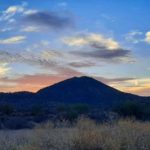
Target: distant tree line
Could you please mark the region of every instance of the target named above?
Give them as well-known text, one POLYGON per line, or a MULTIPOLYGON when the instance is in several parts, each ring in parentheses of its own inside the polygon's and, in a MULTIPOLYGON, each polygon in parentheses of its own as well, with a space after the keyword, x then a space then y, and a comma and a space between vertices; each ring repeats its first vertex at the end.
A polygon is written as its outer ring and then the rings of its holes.
POLYGON ((148 119, 149 121, 150 117, 150 105, 148 105, 144 104, 131 101, 130 101, 123 103, 115 107, 113 110, 114 111, 120 115, 122 117, 133 117, 137 119, 142 119, 146 120, 148 119))

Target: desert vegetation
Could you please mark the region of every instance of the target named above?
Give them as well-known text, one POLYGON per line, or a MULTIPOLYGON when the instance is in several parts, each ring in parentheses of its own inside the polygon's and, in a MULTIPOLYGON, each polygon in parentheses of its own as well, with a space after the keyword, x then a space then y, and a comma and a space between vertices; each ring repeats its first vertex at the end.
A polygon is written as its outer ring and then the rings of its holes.
POLYGON ((0 150, 64 150, 121 150, 150 150, 150 122, 143 122, 137 121, 133 119, 120 119, 120 120, 107 123, 98 123, 85 117, 81 117, 71 124, 67 121, 63 121, 54 123, 50 122, 47 122, 36 125, 34 129, 14 130, 0 130, 0 150))

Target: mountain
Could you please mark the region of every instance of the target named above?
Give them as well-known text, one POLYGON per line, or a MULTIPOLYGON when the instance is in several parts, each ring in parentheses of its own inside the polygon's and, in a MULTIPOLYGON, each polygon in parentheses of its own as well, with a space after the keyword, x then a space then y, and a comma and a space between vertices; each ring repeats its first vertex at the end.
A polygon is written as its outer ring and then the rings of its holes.
POLYGON ((144 102, 142 101, 148 102, 149 99, 150 101, 150 97, 144 97, 131 94, 122 92, 103 83, 92 78, 84 76, 80 77, 74 77, 63 81, 48 87, 44 88, 40 90, 36 93, 36 98, 37 96, 39 100, 40 99, 62 103, 84 103, 92 105, 96 105, 104 108, 105 107, 110 107, 113 105, 115 105, 125 101, 129 101, 130 100, 140 102, 144 102))
POLYGON ((27 92, 4 93, 0 93, 0 129, 3 128, 13 129, 30 128, 34 127, 35 124, 41 122, 48 120, 56 121, 64 119, 72 121, 82 114, 86 115, 91 118, 100 121, 108 121, 116 117, 116 113, 122 116, 122 111, 123 110, 123 114, 133 116, 133 115, 137 118, 144 120, 150 120, 150 97, 144 97, 122 92, 107 85, 101 82, 89 77, 84 76, 82 77, 74 77, 55 84, 42 89, 35 93, 27 92), (123 105, 125 109, 121 109, 123 105), (130 104, 126 106, 125 104, 130 104))
POLYGON ((109 108, 113 107, 113 106, 126 101, 134 101, 142 103, 150 103, 150 97, 144 97, 131 94, 122 92, 111 87, 101 82, 89 77, 83 76, 81 77, 74 77, 55 84, 51 86, 49 86, 40 90, 36 93, 26 92, 6 93, 0 93, 0 104, 4 103, 8 103, 13 105, 18 108, 25 109, 29 108, 35 105, 40 105, 46 107, 48 107, 53 104, 54 105, 58 103, 61 104, 72 104, 76 103, 77 104, 81 103, 88 104, 92 106, 97 106, 101 108, 109 108))

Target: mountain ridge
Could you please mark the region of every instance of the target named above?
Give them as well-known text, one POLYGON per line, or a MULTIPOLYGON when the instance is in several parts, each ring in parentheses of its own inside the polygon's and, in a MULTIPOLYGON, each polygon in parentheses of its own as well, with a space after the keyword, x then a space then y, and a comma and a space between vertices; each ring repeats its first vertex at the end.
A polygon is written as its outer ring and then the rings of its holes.
POLYGON ((93 78, 85 76, 80 76, 82 77, 73 77, 60 82, 56 83, 52 85, 41 89, 35 93, 30 92, 26 92, 4 93, 0 93, 0 104, 3 103, 9 103, 13 105, 21 106, 26 107, 32 106, 37 104, 44 105, 45 107, 50 105, 50 103, 61 103, 65 104, 82 103, 101 107, 102 108, 106 108, 113 107, 113 106, 126 101, 133 101, 143 103, 150 103, 150 97, 145 97, 132 94, 123 92, 109 86, 93 78))

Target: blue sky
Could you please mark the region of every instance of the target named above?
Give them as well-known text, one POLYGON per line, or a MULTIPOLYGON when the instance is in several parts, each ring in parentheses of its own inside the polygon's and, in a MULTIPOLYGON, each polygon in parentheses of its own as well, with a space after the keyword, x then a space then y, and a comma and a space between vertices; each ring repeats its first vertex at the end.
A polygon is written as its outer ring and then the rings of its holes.
POLYGON ((13 91, 24 90, 35 91, 42 87, 50 85, 70 77, 86 75, 91 76, 103 82, 120 90, 141 95, 149 95, 150 91, 150 31, 149 24, 150 20, 149 11, 150 2, 146 0, 128 0, 124 1, 116 0, 75 0, 44 0, 44 3, 40 0, 1 0, 0 5, 0 91, 8 92, 13 91))

